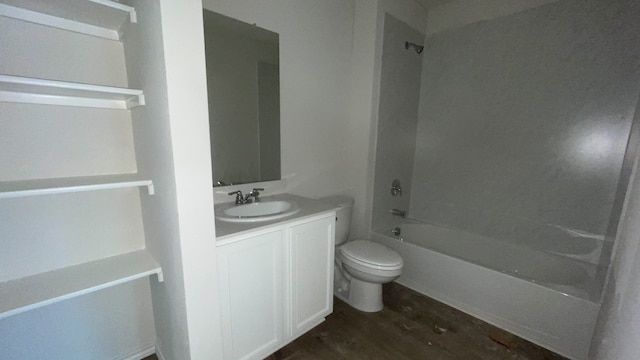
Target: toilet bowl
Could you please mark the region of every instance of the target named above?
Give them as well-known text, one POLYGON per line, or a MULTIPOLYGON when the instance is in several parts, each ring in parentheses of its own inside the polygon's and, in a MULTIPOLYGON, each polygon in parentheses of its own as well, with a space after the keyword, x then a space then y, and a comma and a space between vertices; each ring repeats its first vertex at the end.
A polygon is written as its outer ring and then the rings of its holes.
POLYGON ((336 261, 334 275, 334 295, 358 310, 369 312, 376 312, 383 309, 382 292, 382 284, 391 282, 401 275, 402 271, 403 261, 400 255, 388 247, 371 241, 359 239, 347 242, 348 231, 350 224, 351 212, 353 205, 353 199, 345 196, 335 196, 322 199, 327 202, 340 207, 336 212, 336 248, 335 257, 336 261))
POLYGON ((343 245, 339 250, 339 254, 344 271, 351 276, 348 299, 348 303, 359 310, 369 312, 375 312, 383 309, 382 292, 382 285, 394 280, 402 274, 403 261, 399 254, 386 246, 365 240, 354 240, 343 245))

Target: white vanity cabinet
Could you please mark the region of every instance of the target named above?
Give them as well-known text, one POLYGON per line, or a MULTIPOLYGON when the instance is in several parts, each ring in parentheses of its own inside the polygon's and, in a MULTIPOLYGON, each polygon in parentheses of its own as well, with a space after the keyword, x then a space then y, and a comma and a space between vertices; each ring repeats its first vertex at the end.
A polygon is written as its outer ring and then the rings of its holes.
POLYGON ((290 340, 303 334, 323 321, 325 316, 332 312, 333 298, 333 275, 335 232, 335 213, 327 217, 290 226, 287 230, 287 248, 290 253, 288 257, 289 268, 287 272, 288 298, 291 302, 290 321, 287 336, 290 340))
POLYGON ((224 359, 262 359, 322 322, 326 316, 332 312, 333 302, 333 273, 335 230, 335 211, 303 219, 281 223, 237 236, 228 237, 218 245, 218 267, 222 312, 224 359))
POLYGON ((219 248, 218 260, 222 310, 222 321, 224 332, 224 359, 252 359, 276 350, 283 341, 284 282, 285 278, 284 236, 284 230, 280 228, 241 237, 234 242, 219 248))

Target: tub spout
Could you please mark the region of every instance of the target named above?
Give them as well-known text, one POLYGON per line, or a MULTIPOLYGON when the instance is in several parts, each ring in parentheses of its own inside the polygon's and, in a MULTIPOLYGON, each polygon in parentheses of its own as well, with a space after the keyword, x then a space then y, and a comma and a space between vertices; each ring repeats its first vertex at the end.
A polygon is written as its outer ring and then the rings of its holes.
POLYGON ((392 215, 402 217, 400 218, 405 218, 406 216, 406 211, 397 209, 391 209, 390 211, 392 215))

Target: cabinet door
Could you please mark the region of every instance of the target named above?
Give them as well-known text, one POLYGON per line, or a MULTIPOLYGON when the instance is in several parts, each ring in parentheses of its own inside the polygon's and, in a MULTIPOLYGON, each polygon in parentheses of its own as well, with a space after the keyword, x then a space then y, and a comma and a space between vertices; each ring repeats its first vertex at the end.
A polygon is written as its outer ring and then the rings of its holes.
POLYGON ((288 286, 291 300, 288 323, 290 324, 287 336, 296 337, 307 331, 321 322, 333 310, 333 278, 335 229, 335 215, 331 214, 322 218, 289 227, 289 242, 290 274, 288 286))
POLYGON ((224 353, 224 359, 261 359, 278 348, 283 340, 283 302, 284 284, 283 229, 249 237, 218 248, 218 264, 222 310, 224 353))

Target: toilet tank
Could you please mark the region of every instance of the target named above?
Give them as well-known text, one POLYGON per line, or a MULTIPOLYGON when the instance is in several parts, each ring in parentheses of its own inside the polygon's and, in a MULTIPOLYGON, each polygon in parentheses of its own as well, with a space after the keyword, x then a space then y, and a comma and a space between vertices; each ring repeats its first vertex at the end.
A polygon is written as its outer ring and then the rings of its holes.
POLYGON ((341 195, 335 195, 319 199, 320 200, 339 207, 336 211, 336 228, 335 245, 337 246, 347 242, 351 222, 351 218, 354 201, 352 197, 341 195))

